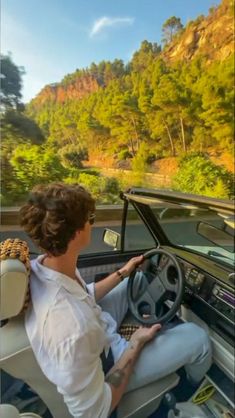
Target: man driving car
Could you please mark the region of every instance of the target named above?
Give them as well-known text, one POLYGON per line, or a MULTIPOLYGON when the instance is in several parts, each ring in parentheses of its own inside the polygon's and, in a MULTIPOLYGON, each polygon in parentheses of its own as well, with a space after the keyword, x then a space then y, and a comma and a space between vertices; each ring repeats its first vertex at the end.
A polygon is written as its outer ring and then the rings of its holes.
POLYGON ((95 202, 89 192, 79 185, 75 184, 52 183, 48 185, 37 186, 32 191, 27 202, 21 209, 21 224, 33 241, 43 250, 43 254, 31 262, 30 288, 31 294, 31 304, 26 314, 26 329, 31 345, 41 369, 62 395, 72 416, 78 418, 106 418, 114 413, 124 393, 158 380, 184 366, 189 379, 197 384, 211 365, 211 350, 209 338, 204 330, 192 323, 181 324, 171 328, 164 329, 158 324, 148 327, 139 327, 128 341, 119 334, 118 330, 128 310, 127 295, 127 286, 128 276, 143 260, 143 255, 132 258, 122 267, 98 283, 86 284, 79 273, 79 254, 89 243, 95 216, 95 202))

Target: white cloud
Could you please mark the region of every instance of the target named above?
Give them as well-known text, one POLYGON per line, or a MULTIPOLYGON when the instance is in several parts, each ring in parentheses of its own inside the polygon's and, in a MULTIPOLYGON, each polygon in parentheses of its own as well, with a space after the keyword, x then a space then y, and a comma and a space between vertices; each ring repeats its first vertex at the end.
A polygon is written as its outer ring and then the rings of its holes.
POLYGON ((96 35, 101 32, 104 28, 109 27, 125 25, 132 25, 134 22, 134 18, 130 17, 122 17, 124 18, 118 17, 113 18, 104 16, 94 22, 93 26, 90 33, 90 37, 92 37, 95 35, 96 35))

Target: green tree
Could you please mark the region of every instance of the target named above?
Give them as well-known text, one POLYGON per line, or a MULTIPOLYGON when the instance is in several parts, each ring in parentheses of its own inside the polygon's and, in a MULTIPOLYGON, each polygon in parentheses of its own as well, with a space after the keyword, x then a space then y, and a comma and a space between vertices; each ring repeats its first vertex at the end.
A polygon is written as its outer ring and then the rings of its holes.
POLYGON ((98 65, 93 62, 88 70, 88 71, 98 82, 100 86, 106 86, 110 83, 109 82, 115 79, 122 77, 125 73, 126 72, 123 61, 118 59, 116 59, 112 62, 108 61, 101 61, 98 65))
POLYGON ((128 148, 132 155, 135 155, 136 151, 137 151, 143 136, 143 116, 138 107, 138 101, 136 95, 133 94, 132 89, 120 84, 116 82, 109 85, 107 95, 103 103, 96 112, 97 112, 97 117, 110 129, 110 133, 115 143, 116 152, 125 146, 128 148))
POLYGON ((209 130, 215 144, 222 148, 230 148, 231 152, 233 152, 234 120, 234 102, 235 104, 233 87, 234 79, 234 53, 227 60, 213 63, 208 69, 201 79, 199 86, 200 86, 202 97, 202 111, 200 116, 206 126, 209 130))
POLYGON ((181 81, 179 72, 175 68, 169 70, 167 74, 162 75, 157 89, 155 90, 152 102, 157 113, 161 113, 161 121, 170 142, 172 153, 172 155, 175 155, 175 141, 171 130, 177 130, 177 136, 180 140, 182 144, 180 147, 186 153, 187 141, 185 127, 188 116, 187 112, 189 103, 188 91, 184 87, 183 83, 181 81), (169 121, 171 121, 172 126, 169 125, 169 121))
POLYGON ((141 44, 140 49, 134 53, 132 59, 130 63, 130 67, 132 71, 137 72, 143 71, 152 61, 154 59, 160 54, 161 50, 161 46, 156 43, 152 43, 147 41, 148 40, 144 40, 141 44))
POLYGON ((174 157, 176 153, 175 137, 177 136, 176 123, 175 117, 171 114, 158 107, 155 106, 151 112, 147 116, 151 133, 151 137, 154 141, 152 147, 156 153, 156 157, 160 158, 164 156, 168 156, 170 155, 174 157))
POLYGON ((170 43, 175 35, 184 28, 181 22, 181 19, 174 16, 172 16, 165 21, 162 27, 163 38, 162 39, 163 43, 166 44, 170 43))
POLYGON ((101 110, 99 109, 99 105, 102 101, 101 97, 96 94, 92 94, 82 102, 79 108, 79 116, 77 124, 77 128, 79 132, 80 140, 84 147, 98 150, 107 145, 106 141, 110 134, 109 126, 105 126, 104 120, 101 116, 101 110), (96 102, 100 99, 99 103, 96 102))
POLYGON ((1 83, 1 90, 0 94, 1 104, 1 110, 8 108, 18 108, 21 100, 22 76, 24 72, 23 68, 18 66, 14 64, 10 56, 1 55, 0 60, 1 58, 1 67, 0 71, 1 83))

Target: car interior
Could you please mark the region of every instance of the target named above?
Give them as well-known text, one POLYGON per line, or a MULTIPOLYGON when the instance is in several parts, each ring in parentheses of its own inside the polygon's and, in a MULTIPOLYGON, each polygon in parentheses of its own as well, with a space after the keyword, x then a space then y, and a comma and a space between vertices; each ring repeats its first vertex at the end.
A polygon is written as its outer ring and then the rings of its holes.
MULTIPOLYGON (((232 417, 234 412, 234 305, 235 301, 234 292, 235 283, 234 268, 234 208, 231 202, 210 198, 146 189, 133 188, 122 194, 123 215, 120 223, 100 228, 102 242, 101 251, 82 255, 79 261, 79 271, 86 282, 97 281, 114 271, 132 256, 144 253, 144 262, 140 268, 133 272, 128 284, 129 316, 125 319, 128 324, 132 318, 147 326, 157 322, 164 324, 170 321, 190 321, 200 325, 208 332, 213 345, 213 363, 205 378, 189 402, 178 403, 177 397, 174 402, 165 402, 177 385, 181 377, 176 373, 124 395, 118 407, 118 418, 139 418, 156 417, 163 400, 171 411, 171 416, 198 417, 232 417), (144 278, 140 293, 135 292, 135 277, 141 269, 144 278), (209 387, 211 389, 201 403, 194 400, 209 387)), ((61 396, 40 370, 30 346, 24 325, 24 307, 27 300, 29 281, 29 270, 19 254, 6 253, 1 256, 1 353, 0 366, 2 370, 11 376, 24 382, 36 393, 45 404, 53 418, 71 417, 61 396)), ((0 413, 7 418, 15 418, 19 416, 40 417, 40 415, 20 415, 12 405, 1 405, 0 413)), ((36 254, 28 254, 32 258, 36 254)))

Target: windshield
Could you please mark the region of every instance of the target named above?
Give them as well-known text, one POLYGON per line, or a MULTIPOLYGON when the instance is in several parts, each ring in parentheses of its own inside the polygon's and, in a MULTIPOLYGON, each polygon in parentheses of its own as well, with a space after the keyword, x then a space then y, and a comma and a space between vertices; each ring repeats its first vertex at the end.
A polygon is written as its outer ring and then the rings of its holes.
POLYGON ((174 245, 184 247, 200 254, 205 255, 218 261, 230 265, 234 265, 235 258, 234 249, 234 227, 231 221, 232 216, 222 213, 218 213, 213 210, 201 208, 194 206, 188 207, 178 204, 167 204, 159 206, 153 203, 150 205, 153 212, 169 241, 174 245), (205 234, 202 226, 206 226, 205 230, 210 232, 205 234))

